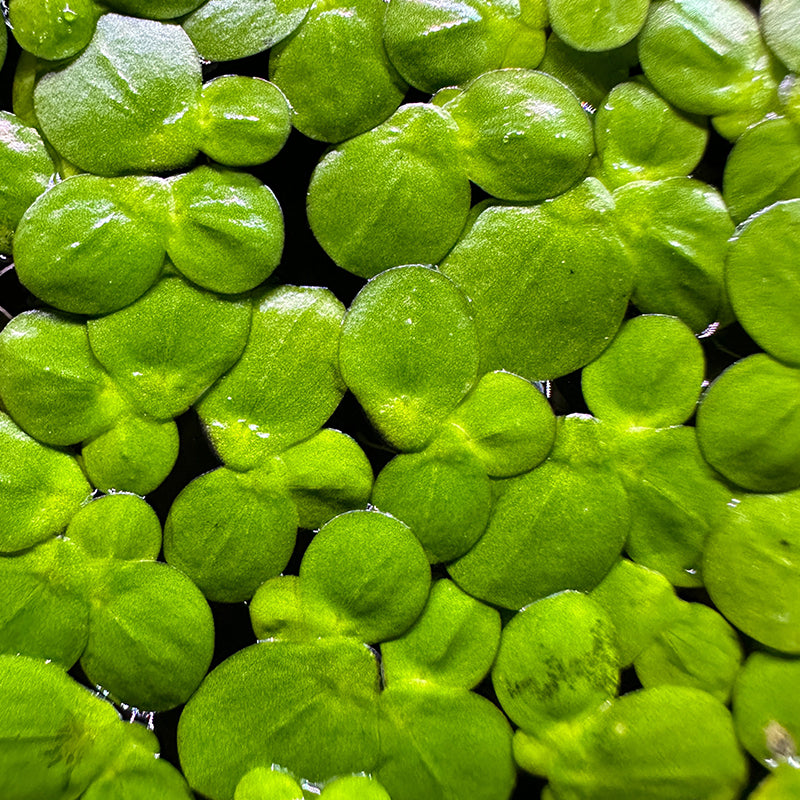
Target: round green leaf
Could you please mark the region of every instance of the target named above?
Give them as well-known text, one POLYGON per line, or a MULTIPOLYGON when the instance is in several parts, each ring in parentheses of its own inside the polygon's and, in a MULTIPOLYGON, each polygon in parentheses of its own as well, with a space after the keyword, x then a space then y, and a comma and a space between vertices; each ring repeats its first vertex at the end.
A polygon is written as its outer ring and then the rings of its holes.
POLYGON ((618 48, 632 40, 639 32, 645 22, 650 4, 649 0, 579 0, 548 0, 548 10, 553 31, 566 43, 577 50, 598 52, 618 48))
POLYGON ((303 21, 311 4, 310 0, 208 0, 182 22, 183 27, 204 59, 210 61, 230 61, 256 54, 266 50, 293 32, 303 21))
POLYGON ((661 95, 678 108, 697 114, 720 115, 747 110, 761 104, 775 92, 776 86, 771 70, 771 57, 761 37, 755 13, 745 4, 736 0, 656 0, 652 6, 645 25, 639 37, 639 55, 645 75, 661 95))
POLYGON ((103 772, 113 747, 119 744, 119 716, 113 707, 70 678, 60 666, 37 659, 18 656, 0 656, 0 796, 11 798, 45 798, 49 800, 71 800, 77 797, 103 772))
POLYGON ((744 132, 735 144, 726 161, 723 179, 723 195, 733 219, 738 223, 742 222, 748 217, 778 201, 800 197, 800 127, 785 117, 766 118, 744 132))
POLYGON ((685 687, 664 686, 630 693, 610 704, 593 717, 575 740, 569 736, 557 750, 548 771, 552 798, 575 800, 640 800, 645 797, 655 800, 694 800, 700 797, 718 800, 734 800, 740 796, 747 778, 747 762, 737 743, 730 714, 720 702, 705 692, 685 687), (575 758, 575 748, 582 755, 575 758))
POLYGON ((500 641, 500 617, 497 611, 468 596, 450 581, 442 579, 433 584, 425 608, 416 622, 403 636, 381 644, 382 665, 385 683, 389 685, 402 681, 413 683, 420 681, 446 687, 470 689, 477 685, 487 674, 495 658, 500 641))
POLYGON ((392 800, 384 788, 375 780, 368 776, 356 775, 336 779, 324 787, 321 797, 325 800, 392 800))
POLYGON ((361 277, 371 277, 390 267, 407 264, 436 264, 453 245, 464 227, 470 205, 470 185, 459 163, 455 124, 447 112, 429 103, 402 106, 387 122, 341 145, 328 153, 315 168, 309 187, 307 205, 309 224, 321 246, 339 266, 361 277))
POLYGON ((171 186, 174 205, 167 243, 167 251, 175 266, 190 279, 204 288, 221 293, 238 293, 255 288, 269 276, 280 261, 284 240, 283 216, 279 204, 271 190, 251 175, 208 166, 202 166, 171 180, 171 186))
POLYGON ((703 690, 727 704, 743 658, 743 649, 735 630, 713 608, 697 603, 689 603, 684 605, 676 618, 658 632, 652 641, 636 658, 634 664, 637 676, 645 688, 666 684, 688 686, 703 690))
POLYGON ((736 237, 731 241, 726 268, 726 279, 732 305, 738 320, 754 340, 772 356, 795 366, 800 366, 800 317, 797 312, 800 301, 800 271, 797 264, 797 245, 800 234, 800 198, 775 204, 749 219, 737 232, 736 237))
POLYGON ((151 756, 148 761, 119 771, 108 772, 92 784, 85 794, 81 796, 81 800, 134 800, 145 797, 157 797, 161 800, 193 800, 194 796, 180 773, 167 760, 151 756))
POLYGON ((420 542, 431 562, 449 561, 462 555, 469 550, 482 534, 488 521, 491 504, 491 486, 484 467, 476 457, 457 440, 453 442, 437 439, 420 452, 396 456, 378 475, 372 495, 372 502, 377 508, 394 516, 406 523, 420 542))
POLYGON ((264 642, 240 651, 213 670, 185 707, 178 726, 178 744, 181 766, 192 788, 214 800, 230 800, 239 781, 255 767, 276 765, 301 779, 315 782, 373 769, 378 760, 377 704, 379 684, 378 666, 372 651, 359 641, 331 638, 305 642, 264 642))
POLYGON ((587 364, 605 348, 622 322, 631 288, 631 275, 625 251, 612 221, 614 206, 611 196, 596 179, 587 179, 583 184, 556 199, 539 205, 514 207, 490 206, 484 209, 441 264, 441 270, 472 300, 481 351, 481 372, 498 369, 510 370, 530 380, 556 378, 587 364))
POLYGON ((12 28, 15 38, 22 48, 39 58, 55 61, 72 57, 85 47, 92 38, 97 20, 101 13, 100 7, 90 0, 15 0, 8 7, 8 23, 12 28))
POLYGON ((753 491, 783 491, 800 486, 800 370, 782 365, 765 354, 755 354, 735 363, 723 372, 706 391, 697 413, 697 435, 703 455, 709 463, 725 477, 740 486, 753 491))
POLYGON ((24 433, 7 415, 0 413, 0 552, 7 553, 25 549, 63 531, 72 517, 89 498, 92 490, 77 462, 70 455, 45 447, 24 433))
POLYGON ((527 731, 539 732, 556 722, 566 721, 591 711, 616 696, 619 683, 619 657, 616 644, 616 629, 604 610, 589 596, 579 592, 565 591, 534 602, 512 618, 504 628, 496 661, 492 671, 492 682, 501 706, 516 725, 527 731))
POLYGON ((789 764, 781 764, 765 779, 761 782, 753 793, 749 796, 750 800, 794 800, 800 791, 800 770, 789 764))
POLYGON ((709 185, 692 179, 676 177, 654 182, 630 182, 614 192, 620 229, 635 269, 633 301, 642 312, 668 314, 679 317, 696 332, 703 332, 713 321, 726 324, 732 320, 724 283, 724 265, 729 239, 735 231, 722 197, 709 185))
POLYGON ((513 788, 516 772, 511 753, 511 729, 504 715, 486 699, 462 690, 442 690, 436 687, 397 684, 383 692, 380 699, 381 717, 381 764, 375 775, 394 800, 426 800, 454 797, 476 800, 507 800, 513 788))
POLYGON ((535 68, 541 60, 545 46, 544 28, 547 23, 547 13, 544 0, 521 3, 511 0, 490 3, 483 0, 444 4, 429 0, 390 0, 384 24, 384 42, 389 57, 402 76, 414 87, 430 93, 447 86, 461 85, 484 73, 504 67, 535 68))
POLYGON ((708 137, 707 126, 702 118, 688 116, 676 110, 647 85, 637 82, 627 82, 618 85, 609 93, 597 111, 594 130, 599 168, 595 173, 610 190, 629 182, 641 180, 655 181, 675 176, 686 176, 696 168, 704 153, 708 137))
POLYGON ((372 468, 364 452, 352 438, 336 430, 324 429, 312 437, 288 449, 281 454, 280 459, 287 471, 287 486, 292 499, 297 507, 300 528, 317 529, 334 517, 346 511, 365 507, 369 499, 373 482, 372 468))
POLYGON ((594 361, 585 367, 582 373, 582 392, 587 404, 594 415, 607 422, 625 428, 651 427, 658 428, 681 424, 693 415, 701 391, 705 368, 705 362, 702 348, 690 329, 674 316, 647 315, 634 318, 623 325, 611 345, 594 361))
POLYGON ((8 112, 2 111, 0 115, 0 197, 0 253, 10 253, 13 236, 18 224, 28 207, 47 189, 55 171, 55 167, 37 130, 23 123, 19 118, 8 112))
POLYGON ((423 550, 406 525, 390 516, 373 511, 352 511, 334 518, 321 529, 307 549, 300 566, 300 585, 303 599, 332 630, 345 636, 353 636, 372 643, 394 638, 408 629, 421 613, 427 599, 430 585, 430 569, 423 550))
POLYGON ((588 111, 593 111, 600 106, 603 100, 613 87, 627 80, 632 67, 638 64, 637 46, 635 41, 616 49, 598 53, 577 50, 564 43, 554 32, 548 36, 544 57, 539 66, 540 70, 553 76, 573 91, 588 111))
POLYGON ((225 372, 236 363, 246 344, 250 328, 251 303, 243 299, 228 300, 197 288, 177 277, 165 277, 133 304, 112 314, 87 321, 89 340, 95 355, 121 389, 125 391, 140 411, 162 420, 175 418, 185 411, 225 372))
POLYGON ((470 393, 459 405, 450 417, 449 422, 464 434, 466 446, 477 456, 487 473, 493 477, 509 477, 532 469, 544 460, 552 447, 556 430, 556 420, 549 403, 542 392, 528 381, 510 373, 500 371, 485 374, 470 393))
POLYGON ((4 599, 0 612, 0 652, 12 655, 19 654, 54 661, 68 670, 76 663, 84 650, 87 642, 89 626, 89 608, 87 602, 77 587, 75 577, 86 573, 86 566, 77 548, 61 539, 53 539, 17 555, 0 557, 0 594, 4 599))
POLYGON ((108 0, 104 4, 117 11, 136 17, 144 17, 150 19, 168 20, 183 16, 197 8, 202 4, 203 0, 108 0))
POLYGON ((619 655, 619 667, 625 668, 631 665, 636 657, 645 649, 654 638, 678 614, 680 603, 669 581, 660 573, 625 559, 620 559, 597 587, 589 595, 606 613, 613 623, 616 630, 616 642, 619 655))
POLYGON ((249 166, 263 163, 276 156, 287 140, 290 130, 290 109, 285 96, 275 85, 262 79, 231 75, 227 75, 215 79, 203 86, 199 114, 201 135, 200 148, 219 163, 231 166, 249 166))
POLYGON ((420 450, 471 388, 477 376, 477 344, 468 301, 453 283, 437 271, 419 266, 408 266, 386 271, 368 283, 355 298, 345 318, 339 356, 343 378, 383 437, 402 450, 420 450))
POLYGON ((120 493, 98 498, 87 504, 73 517, 66 532, 66 538, 78 545, 84 553, 94 558, 132 560, 157 560, 161 548, 162 532, 159 520, 152 508, 139 495, 120 493))
POLYGON ((759 18, 762 32, 767 43, 772 50, 792 72, 800 72, 800 45, 798 41, 797 32, 800 27, 800 2, 796 0, 765 0, 761 5, 759 18))
POLYGON ((745 495, 740 502, 732 502, 726 517, 709 536, 704 554, 703 569, 707 590, 717 608, 740 630, 768 647, 792 654, 800 654, 800 536, 797 523, 800 506, 800 491, 773 495, 745 495))
POLYGON ((111 425, 124 406, 111 381, 91 352, 85 324, 69 318, 41 311, 30 311, 17 316, 0 332, 0 396, 8 412, 23 429, 41 441, 56 445, 70 445, 97 435, 111 425))
POLYGON ((76 175, 56 185, 37 199, 21 218, 14 239, 13 253, 19 280, 40 298, 62 310, 84 314, 105 314, 124 307, 144 293, 156 280, 163 267, 165 250, 163 224, 167 200, 165 184, 160 179, 132 177, 113 180, 87 175, 76 175))
POLYGON ((386 55, 383 44, 382 34, 386 3, 381 0, 321 0, 313 4, 303 23, 292 36, 276 46, 270 53, 270 78, 286 95, 292 110, 292 125, 310 138, 331 142, 339 142, 369 130, 386 120, 399 106, 407 88, 386 55))
POLYGON ((305 796, 301 787, 291 776, 278 770, 261 767, 257 767, 248 772, 237 784, 233 800, 304 800, 305 796))
POLYGON ((88 643, 80 664, 89 679, 121 701, 142 709, 161 711, 173 708, 186 701, 200 683, 210 664, 214 645, 214 627, 211 612, 201 593, 185 575, 165 564, 153 562, 135 562, 109 566, 101 580, 88 587, 90 594, 90 618, 88 643))
POLYGON ((339 372, 338 351, 344 306, 328 291, 320 288, 284 286, 269 290, 255 297, 249 342, 237 364, 214 385, 198 404, 198 412, 212 443, 226 464, 236 469, 249 469, 268 456, 280 452, 315 433, 334 411, 345 392, 339 372))
POLYGON ((800 660, 785 658, 778 655, 764 652, 754 652, 748 658, 737 677, 733 697, 733 714, 739 739, 754 758, 769 768, 773 768, 783 763, 796 765, 800 740, 800 696, 795 689, 800 678, 800 660))
POLYGON ((702 556, 707 536, 727 509, 734 491, 707 463, 701 453, 694 427, 674 427, 660 430, 645 429, 627 432, 613 441, 610 457, 631 501, 631 526, 626 545, 629 556, 638 563, 659 571, 675 586, 702 586, 702 556))
POLYGON ((119 491, 132 492, 139 495, 146 495, 158 488, 172 470, 178 457, 179 439, 177 425, 171 420, 162 423, 146 417, 124 416, 116 421, 111 428, 86 442, 82 450, 82 457, 87 474, 94 485, 105 492, 119 491))
POLYGON ((254 632, 259 641, 272 641, 281 640, 304 641, 324 635, 325 631, 316 626, 313 615, 309 615, 301 594, 299 577, 295 575, 282 575, 269 579, 260 585, 249 604, 250 617, 254 632))
POLYGON ((197 155, 193 112, 199 100, 201 88, 200 59, 190 40, 179 26, 107 13, 98 22, 92 40, 78 58, 62 69, 47 73, 35 88, 35 110, 45 136, 61 155, 80 168, 98 175, 116 175, 128 172, 160 172, 184 166, 197 155))
POLYGON ((532 201, 556 196, 574 185, 584 176, 594 149, 591 124, 588 116, 573 93, 558 81, 545 73, 520 69, 503 69, 482 75, 474 80, 446 106, 458 126, 458 136, 467 177, 489 193, 505 200, 532 201))
POLYGON ((518 609, 535 600, 565 589, 589 590, 599 583, 618 558, 626 538, 629 522, 628 504, 624 489, 615 475, 597 469, 579 468, 554 462, 547 462, 526 475, 513 479, 494 505, 486 532, 468 553, 448 566, 449 575, 465 591, 480 599, 505 608, 518 609))
POLYGON ((171 507, 164 529, 164 553, 167 561, 188 575, 210 600, 236 602, 249 599, 261 583, 281 572, 289 560, 294 546, 298 521, 297 510, 280 478, 264 470, 239 473, 223 467, 195 479, 182 490, 171 507))

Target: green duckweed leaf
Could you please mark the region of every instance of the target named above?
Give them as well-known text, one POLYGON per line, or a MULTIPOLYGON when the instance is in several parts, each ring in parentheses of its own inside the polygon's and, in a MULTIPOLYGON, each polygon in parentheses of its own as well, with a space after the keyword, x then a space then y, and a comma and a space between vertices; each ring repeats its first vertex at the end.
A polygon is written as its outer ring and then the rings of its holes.
POLYGON ((750 800, 794 800, 800 790, 800 770, 789 764, 781 764, 767 777, 759 785, 749 796, 750 800))
POLYGON ((697 435, 704 458, 728 480, 752 491, 779 492, 800 486, 800 370, 782 365, 765 354, 756 354, 734 363, 713 382, 704 395, 697 413, 697 435))
POLYGON ((800 45, 797 38, 797 31, 800 24, 800 3, 796 0, 764 0, 760 7, 759 20, 764 38, 770 48, 792 72, 800 72, 800 45))
POLYGON ((88 642, 80 664, 89 679, 120 700, 143 709, 158 711, 171 709, 186 701, 200 683, 210 664, 214 645, 214 627, 211 612, 201 593, 184 574, 165 564, 153 562, 131 562, 110 567, 88 589, 91 603, 88 642))
POLYGON ((7 553, 25 549, 62 531, 73 516, 90 497, 92 489, 74 458, 42 445, 24 433, 7 415, 0 413, 0 552, 7 553))
POLYGON ((723 115, 755 109, 771 99, 776 90, 770 55, 761 37, 756 15, 747 5, 736 0, 659 0, 653 2, 645 25, 639 37, 639 55, 645 75, 661 95, 678 108, 693 113, 708 115, 723 115))
POLYGON ((561 40, 554 32, 548 36, 544 57, 539 66, 540 70, 551 75, 570 88, 590 112, 599 107, 603 100, 613 87, 627 80, 631 70, 638 62, 636 43, 632 42, 619 48, 598 53, 576 50, 561 40))
POLYGON ((300 527, 311 529, 319 528, 335 516, 349 510, 365 507, 369 499, 373 482, 372 468, 364 452, 352 438, 336 430, 324 429, 311 437, 281 453, 280 459, 286 469, 286 482, 291 497, 297 507, 300 527))
POLYGON ((266 456, 280 452, 315 433, 334 411, 345 391, 339 372, 338 351, 344 306, 329 291, 321 288, 284 286, 272 289, 256 296, 248 344, 236 365, 213 386, 198 404, 198 412, 212 443, 226 464, 236 469, 250 469, 266 456))
POLYGON ((464 593, 449 580, 442 579, 433 583, 425 608, 413 626, 400 637, 380 645, 385 684, 391 686, 398 682, 423 682, 445 687, 468 689, 475 687, 487 674, 495 658, 500 641, 500 617, 498 612, 464 593))
POLYGON ((72 518, 66 532, 66 538, 78 545, 83 553, 93 558, 128 560, 132 561, 147 560, 153 561, 157 559, 161 548, 162 532, 159 520, 152 508, 140 497, 133 494, 119 493, 98 498, 87 504, 72 518))
POLYGON ((81 800, 138 800, 144 797, 157 797, 161 800, 193 800, 194 796, 180 773, 166 760, 152 756, 146 761, 117 771, 107 772, 92 784, 85 794, 81 796, 81 800))
POLYGON ((548 0, 548 8, 552 29, 566 44, 578 50, 595 52, 611 50, 622 46, 633 40, 644 24, 650 4, 649 0, 580 0, 548 0))
POLYGON ((703 561, 703 572, 707 589, 712 600, 722 614, 741 631, 767 646, 790 654, 800 654, 800 557, 800 538, 797 521, 800 510, 800 491, 773 495, 744 495, 739 502, 732 501, 726 518, 722 520, 708 538, 703 561))
POLYGON ((575 189, 550 201, 528 207, 490 206, 484 209, 441 264, 441 270, 472 300, 481 351, 481 372, 503 368, 531 380, 555 378, 579 368, 597 356, 612 339, 622 321, 630 293, 632 280, 626 252, 614 225, 614 200, 596 179, 587 179, 575 189))
POLYGON ((619 681, 619 657, 616 644, 616 629, 605 611, 589 596, 579 592, 565 591, 534 602, 515 615, 503 630, 500 646, 492 672, 492 682, 501 706, 515 724, 526 731, 541 732, 554 723, 566 721, 592 711, 617 695, 619 681))
POLYGON ((87 323, 90 344, 95 355, 120 388, 124 390, 141 412, 162 420, 175 418, 185 411, 225 372, 236 363, 246 344, 250 328, 251 304, 247 299, 228 300, 197 288, 178 277, 163 278, 144 295, 130 306, 87 323))
POLYGON ((639 82, 628 82, 617 85, 606 97, 595 116, 595 137, 599 166, 594 172, 610 190, 629 182, 641 180, 655 181, 675 176, 688 176, 697 166, 703 156, 708 138, 707 126, 702 118, 686 115, 678 111, 657 94, 651 87, 639 82))
POLYGON ((533 471, 509 481, 508 486, 495 503, 485 533, 468 553, 448 566, 450 577, 465 591, 480 599, 508 609, 518 609, 535 600, 565 589, 589 590, 599 583, 618 558, 625 540, 630 522, 627 498, 621 483, 614 475, 595 469, 549 461, 533 471))
POLYGON ((631 501, 631 526, 626 545, 627 554, 638 563, 661 572, 674 586, 701 586, 703 581, 701 564, 706 538, 725 511, 735 491, 707 464, 701 453, 694 427, 677 427, 670 429, 630 431, 617 438, 611 447, 611 459, 631 501))
POLYGON ((161 422, 145 417, 124 415, 117 419, 110 429, 87 441, 83 446, 82 455, 84 466, 93 485, 105 492, 120 491, 132 492, 139 495, 146 495, 158 488, 174 467, 179 452, 179 436, 176 424, 171 420, 161 422))
POLYGON ((723 195, 733 219, 738 223, 775 202, 800 197, 800 127, 784 116, 766 119, 746 130, 737 141, 726 161, 723 179, 723 195))
POLYGON ((800 697, 795 689, 800 678, 800 660, 764 652, 754 652, 747 659, 737 677, 733 693, 733 715, 738 737, 744 746, 756 760, 771 769, 785 763, 796 764, 800 742, 800 697))
POLYGON ((271 159, 281 150, 290 133, 290 108, 285 96, 275 85, 262 79, 227 74, 205 84, 202 91, 199 113, 199 124, 201 133, 200 148, 217 162, 230 166, 249 166, 263 163, 271 159))
POLYGON ((99 20, 91 42, 76 60, 59 70, 47 73, 35 88, 35 110, 45 136, 60 154, 80 168, 98 175, 116 175, 128 172, 160 172, 184 166, 193 160, 197 153, 194 111, 199 101, 202 81, 199 55, 180 26, 106 13, 99 20))
POLYGON ((292 110, 292 126, 310 138, 330 142, 339 142, 370 130, 388 118, 402 102, 407 87, 389 60, 384 49, 382 34, 386 3, 381 0, 318 0, 311 7, 303 23, 291 36, 274 47, 270 54, 269 77, 286 95, 292 110))
POLYGON ((0 115, 0 179, 0 253, 10 253, 14 233, 25 211, 48 187, 53 177, 55 167, 37 130, 25 124, 13 114, 3 111, 0 115))
POLYGON ((140 296, 155 282, 164 265, 164 234, 160 226, 168 198, 164 182, 155 178, 126 177, 114 180, 88 175, 78 175, 67 179, 43 194, 30 206, 19 223, 14 239, 13 254, 20 281, 43 300, 65 311, 86 314, 109 313, 125 306, 140 296))
POLYGON ((590 596, 606 613, 613 623, 616 630, 616 639, 620 668, 627 668, 661 630, 675 618, 680 608, 680 603, 671 584, 661 573, 625 559, 620 559, 601 582, 591 591, 590 596))
POLYGON ((523 4, 513 0, 492 3, 481 0, 443 3, 432 0, 390 0, 384 24, 384 42, 389 58, 408 83, 430 94, 443 87, 462 84, 484 73, 504 67, 536 68, 544 55, 547 11, 543 0, 523 4))
POLYGON ((362 405, 375 426, 387 440, 402 450, 418 450, 424 446, 473 385, 478 373, 477 341, 467 299, 450 280, 435 270, 419 266, 408 266, 386 271, 368 283, 359 293, 347 313, 343 326, 339 357, 343 379, 362 405))
POLYGON ((201 287, 220 293, 239 293, 255 288, 269 276, 280 261, 284 240, 283 216, 279 204, 271 190, 251 175, 209 166, 201 166, 171 180, 173 203, 172 222, 166 245, 168 254, 178 269, 201 287))
POLYGON ((702 332, 713 322, 727 324, 733 320, 724 285, 724 266, 729 240, 735 229, 722 198, 710 185, 687 178, 676 177, 654 182, 631 182, 616 190, 613 196, 618 212, 618 222, 635 270, 633 301, 643 313, 662 313, 679 317, 696 332, 702 332))
POLYGON ((261 583, 281 572, 288 562, 294 546, 299 515, 280 476, 271 471, 270 464, 263 469, 240 473, 223 467, 195 479, 182 490, 171 507, 164 529, 164 551, 166 560, 189 576, 210 600, 237 602, 250 598, 261 583))
POLYGON ((338 778, 325 786, 320 796, 325 800, 392 800, 385 789, 374 779, 364 775, 357 775, 338 778))
POLYGON ((552 800, 639 800, 645 796, 654 800, 693 800, 698 797, 731 800, 739 797, 747 779, 747 763, 736 739, 730 714, 720 702, 705 692, 685 687, 663 686, 630 693, 613 702, 592 717, 575 738, 566 738, 562 746, 557 745, 547 773, 552 800))
POLYGON ((291 776, 278 770, 261 767, 256 767, 243 776, 236 786, 233 800, 304 800, 305 796, 301 787, 291 776))
POLYGON ((556 431, 556 420, 549 403, 542 392, 526 380, 510 373, 500 371, 485 374, 447 420, 465 436, 465 444, 478 458, 489 475, 493 477, 509 477, 532 469, 546 458, 552 447, 556 431))
POLYGON ((68 670, 78 661, 87 644, 89 627, 89 606, 82 594, 72 583, 71 576, 80 574, 86 567, 79 549, 60 539, 53 539, 17 555, 0 558, 0 594, 4 599, 0 614, 0 652, 12 655, 17 654, 54 661, 68 670))
POLYGON ((119 742, 119 718, 113 706, 97 697, 73 680, 56 664, 19 656, 1 656, 0 665, 0 795, 13 800, 29 800, 46 797, 50 800, 71 800, 77 797, 103 772, 110 749, 119 742))
POLYGON ((456 126, 448 112, 429 104, 410 104, 402 107, 385 123, 333 149, 317 165, 310 182, 307 203, 308 220, 315 237, 337 265, 361 277, 371 277, 388 268, 406 264, 436 264, 455 243, 465 224, 470 202, 469 182, 459 163, 456 126))
POLYGON ((278 766, 307 781, 321 781, 374 768, 378 760, 377 704, 379 685, 378 667, 373 653, 363 643, 338 637, 307 642, 265 642, 246 648, 225 661, 208 676, 183 710, 178 729, 178 747, 182 768, 192 788, 215 800, 230 800, 241 778, 256 767, 278 766))
POLYGON ((621 327, 614 340, 598 358, 585 367, 582 373, 582 391, 586 402, 593 414, 608 423, 625 428, 651 427, 658 428, 682 424, 693 415, 700 395, 705 369, 705 361, 702 348, 690 329, 674 316, 646 315, 629 320, 621 327))
POLYGON ((22 48, 39 58, 55 61, 72 57, 82 50, 92 39, 97 21, 102 12, 99 5, 89 0, 15 0, 8 8, 8 21, 13 30, 15 38, 22 48))
POLYGON ((464 169, 468 177, 491 195, 507 200, 528 202, 556 196, 574 186, 585 174, 594 150, 591 122, 575 95, 561 83, 545 73, 520 69, 502 69, 482 75, 471 82, 445 107, 457 124, 464 169))
POLYGON ((17 316, 0 332, 0 396, 10 415, 28 433, 43 442, 56 445, 70 445, 97 435, 110 426, 124 406, 111 381, 91 352, 85 324, 72 319, 41 311, 30 311, 17 316))
POLYGON ((209 61, 230 61, 256 54, 266 50, 292 33, 302 22, 312 4, 311 0, 208 0, 182 22, 184 29, 203 58, 209 61))
POLYGON ((491 484, 479 459, 457 439, 453 442, 440 436, 419 453, 397 455, 378 475, 372 495, 372 503, 380 510, 391 514, 406 523, 423 546, 431 563, 449 561, 462 555, 470 549, 482 534, 488 521, 491 504, 491 484))
POLYGON ((800 318, 797 311, 800 300, 800 272, 797 267, 797 244, 800 233, 800 199, 778 202, 750 218, 737 232, 736 236, 731 242, 726 265, 726 279, 732 305, 738 320, 754 340, 772 356, 795 366, 800 366, 800 318))
POLYGON ((326 632, 319 629, 314 620, 309 614, 301 594, 299 577, 295 575, 282 575, 268 580, 258 587, 249 605, 250 617, 254 632, 259 641, 289 640, 294 641, 306 641, 322 635, 326 632))
POLYGON ((651 642, 636 658, 634 664, 637 676, 645 688, 666 684, 688 686, 704 690, 722 702, 727 704, 743 659, 743 649, 735 630, 713 608, 697 603, 682 604, 677 617, 659 631, 651 642))
POLYGON ((303 601, 316 617, 333 632, 372 643, 394 638, 409 628, 421 613, 427 599, 430 585, 430 568, 422 548, 405 524, 387 515, 372 511, 352 511, 337 517, 325 525, 311 542, 302 560, 299 573, 303 601))
POLYGON ((375 775, 394 800, 447 800, 458 797, 473 800, 508 800, 515 782, 515 769, 511 754, 511 729, 502 712, 484 698, 459 689, 447 690, 431 686, 416 686, 400 683, 384 691, 380 698, 381 720, 381 763, 375 775))

